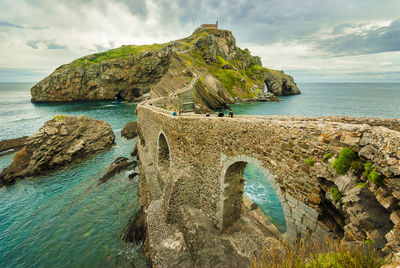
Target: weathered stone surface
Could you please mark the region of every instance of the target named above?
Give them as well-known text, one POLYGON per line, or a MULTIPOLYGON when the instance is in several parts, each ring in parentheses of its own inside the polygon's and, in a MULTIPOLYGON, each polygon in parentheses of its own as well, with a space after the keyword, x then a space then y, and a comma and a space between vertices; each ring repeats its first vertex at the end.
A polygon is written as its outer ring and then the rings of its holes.
POLYGON ((24 137, 7 140, 4 140, 0 141, 0 153, 4 151, 19 149, 23 147, 28 139, 27 135, 26 137, 25 135, 24 137))
POLYGON ((291 76, 286 74, 282 71, 281 72, 275 71, 267 71, 265 74, 265 82, 267 86, 268 91, 273 93, 273 94, 277 96, 294 95, 301 94, 300 90, 298 89, 296 84, 291 76))
POLYGON ((65 165, 75 160, 84 158, 109 147, 114 143, 114 135, 111 126, 106 122, 81 116, 77 117, 67 116, 55 116, 55 118, 47 122, 32 136, 28 140, 24 148, 17 152, 11 165, 2 171, 0 175, 0 185, 10 184, 18 178, 37 175, 57 168, 65 165))
POLYGON ((124 127, 121 132, 121 136, 126 138, 129 139, 135 138, 137 135, 137 122, 131 121, 133 122, 128 122, 124 127))
POLYGON ((146 223, 146 216, 143 210, 143 207, 140 207, 138 211, 135 214, 130 220, 123 233, 121 239, 125 242, 133 242, 138 243, 139 241, 144 242, 146 235, 147 228, 146 223))

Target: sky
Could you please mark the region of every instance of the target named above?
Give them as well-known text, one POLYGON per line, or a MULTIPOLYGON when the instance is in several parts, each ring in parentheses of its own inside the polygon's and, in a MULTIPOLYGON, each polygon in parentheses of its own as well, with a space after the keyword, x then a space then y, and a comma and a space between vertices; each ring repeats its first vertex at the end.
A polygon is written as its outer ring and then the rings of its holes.
POLYGON ((82 56, 129 44, 143 44, 162 43, 188 36, 203 23, 214 23, 218 19, 220 28, 232 31, 239 47, 249 49, 253 55, 261 56, 264 67, 282 70, 294 77, 297 82, 400 82, 400 0, 238 0, 96 0, 0 0, 0 82, 38 82, 59 66, 82 56))

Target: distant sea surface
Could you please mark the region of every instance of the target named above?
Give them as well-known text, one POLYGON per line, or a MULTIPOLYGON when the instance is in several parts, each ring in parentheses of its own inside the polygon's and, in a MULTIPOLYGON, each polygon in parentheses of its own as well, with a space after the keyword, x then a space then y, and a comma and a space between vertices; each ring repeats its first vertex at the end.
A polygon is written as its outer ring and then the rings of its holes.
MULTIPOLYGON (((0 83, 0 140, 14 138, 32 134, 56 114, 82 115, 106 121, 111 124, 116 136, 116 146, 81 163, 72 165, 54 173, 31 180, 22 180, 9 187, 0 189, 0 267, 131 267, 131 261, 138 267, 148 266, 147 261, 140 249, 140 245, 128 245, 118 240, 129 219, 138 209, 138 196, 137 181, 127 179, 127 173, 120 173, 102 185, 97 185, 97 181, 106 171, 109 164, 120 156, 128 157, 135 144, 136 139, 129 141, 120 137, 121 130, 128 121, 137 120, 134 113, 135 105, 114 101, 31 104, 29 90, 33 83, 0 83)), ((260 103, 236 104, 232 106, 235 114, 315 116, 324 115, 341 115, 391 118, 400 117, 400 84, 331 84, 313 83, 298 85, 303 94, 295 96, 279 97, 284 101, 277 103, 260 103)), ((281 206, 267 179, 255 166, 250 165, 245 169, 246 183, 245 192, 267 215, 282 232, 286 229, 281 206)), ((14 154, 0 154, 0 170, 11 163, 14 154)))

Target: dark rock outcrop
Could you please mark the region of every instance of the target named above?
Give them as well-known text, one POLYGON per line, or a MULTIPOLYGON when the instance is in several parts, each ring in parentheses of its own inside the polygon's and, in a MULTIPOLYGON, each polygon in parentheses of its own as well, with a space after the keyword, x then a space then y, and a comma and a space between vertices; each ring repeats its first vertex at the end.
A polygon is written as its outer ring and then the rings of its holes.
POLYGON ((126 138, 129 139, 135 138, 137 135, 137 122, 131 121, 133 122, 128 122, 124 127, 121 132, 121 136, 126 138))
POLYGON ((24 137, 7 140, 4 140, 0 141, 0 153, 4 151, 20 149, 21 148, 24 146, 28 139, 27 135, 26 137, 25 135, 24 137))
POLYGON ((103 177, 99 179, 99 184, 103 183, 107 181, 115 175, 126 169, 133 167, 133 168, 137 166, 137 162, 135 161, 129 161, 128 158, 124 157, 118 157, 113 163, 109 165, 107 172, 103 177))
POLYGON ((265 73, 265 83, 269 92, 270 92, 277 96, 296 95, 301 93, 296 84, 291 76, 286 74, 282 71, 281 71, 270 70, 265 73))
POLYGON ((101 151, 111 146, 114 142, 114 134, 110 125, 106 122, 81 116, 78 117, 57 115, 51 120, 46 122, 34 135, 30 137, 23 148, 17 152, 11 165, 2 171, 0 175, 0 186, 13 183, 17 179, 42 174, 46 172, 68 164, 76 160, 84 158, 101 151))
POLYGON ((147 228, 146 223, 146 216, 143 210, 143 207, 140 207, 137 213, 131 218, 122 235, 121 239, 125 242, 131 242, 138 243, 139 241, 144 242, 146 235, 147 228))

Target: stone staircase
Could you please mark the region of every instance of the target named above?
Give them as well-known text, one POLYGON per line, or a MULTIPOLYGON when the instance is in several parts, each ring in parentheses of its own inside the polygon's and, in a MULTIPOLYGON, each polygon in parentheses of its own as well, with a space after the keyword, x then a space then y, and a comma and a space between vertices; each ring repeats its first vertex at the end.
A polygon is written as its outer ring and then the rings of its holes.
POLYGON ((184 113, 194 112, 194 92, 193 88, 188 89, 188 90, 178 94, 179 100, 180 98, 181 107, 184 113))

